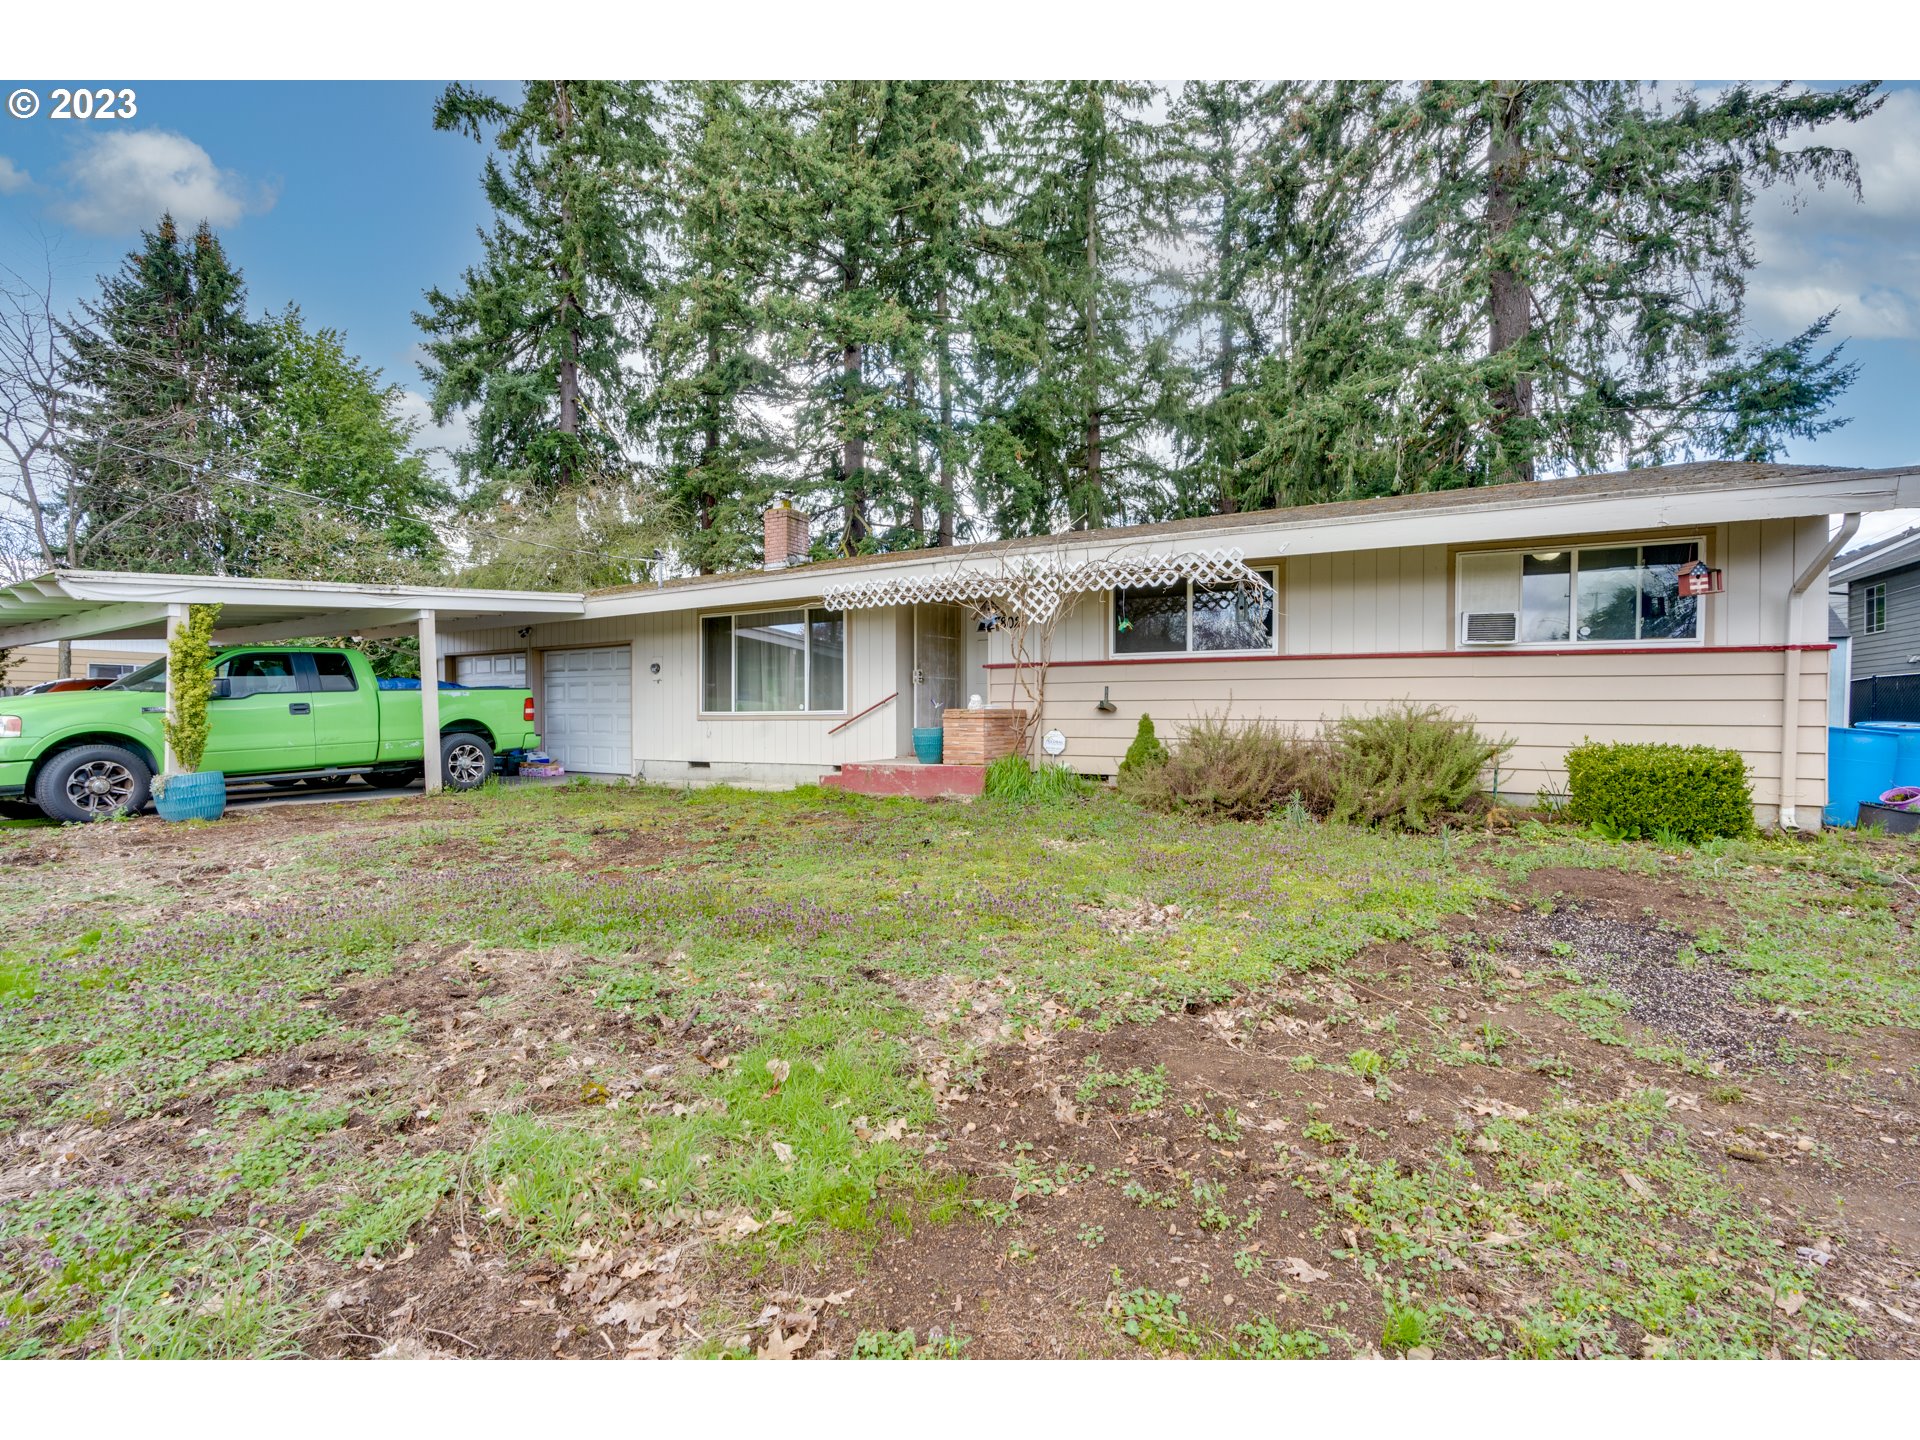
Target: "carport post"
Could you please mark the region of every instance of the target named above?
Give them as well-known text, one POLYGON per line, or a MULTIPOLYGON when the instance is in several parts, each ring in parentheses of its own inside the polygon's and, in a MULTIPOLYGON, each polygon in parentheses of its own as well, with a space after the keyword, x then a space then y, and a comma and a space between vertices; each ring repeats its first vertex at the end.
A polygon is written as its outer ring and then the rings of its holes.
MULTIPOLYGON (((188 622, 190 609, 187 605, 174 603, 167 606, 166 635, 170 653, 173 642, 188 622)), ((169 722, 176 718, 175 700, 176 680, 170 659, 165 668, 164 706, 165 717, 169 722)), ((177 762, 166 730, 163 725, 163 774, 171 776, 177 772, 177 762)))
POLYGON ((435 611, 422 609, 419 616, 418 627, 424 785, 427 795, 438 793, 443 785, 439 708, 439 660, 437 650, 437 632, 435 611))

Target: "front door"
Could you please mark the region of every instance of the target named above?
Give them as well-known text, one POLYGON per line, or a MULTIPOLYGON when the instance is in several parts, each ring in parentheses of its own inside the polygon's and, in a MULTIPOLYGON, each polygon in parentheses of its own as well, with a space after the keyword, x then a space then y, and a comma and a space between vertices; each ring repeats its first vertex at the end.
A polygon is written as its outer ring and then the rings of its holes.
POLYGON ((291 652, 250 651, 221 658, 214 667, 216 682, 225 680, 225 691, 208 704, 209 738, 202 769, 240 774, 312 769, 315 751, 311 696, 304 692, 291 652))
POLYGON ((949 605, 921 605, 915 609, 914 727, 929 728, 940 727, 942 711, 964 707, 965 698, 961 693, 963 609, 949 605))

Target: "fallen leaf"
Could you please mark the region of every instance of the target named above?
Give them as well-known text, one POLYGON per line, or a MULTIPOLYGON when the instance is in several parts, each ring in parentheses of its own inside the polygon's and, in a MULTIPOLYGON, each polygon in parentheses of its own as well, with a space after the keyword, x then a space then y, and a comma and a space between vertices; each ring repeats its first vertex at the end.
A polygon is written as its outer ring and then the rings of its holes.
POLYGON ((765 1069, 774 1082, 776 1086, 783 1085, 790 1076, 791 1068, 790 1062, 783 1059, 770 1059, 765 1062, 765 1069))
POLYGON ((779 1141, 771 1142, 771 1148, 782 1165, 789 1165, 793 1163, 794 1153, 791 1146, 779 1141))
POLYGON ((1281 1267, 1284 1272, 1302 1283, 1310 1284, 1329 1278, 1330 1272, 1317 1268, 1298 1256, 1289 1256, 1284 1259, 1281 1267))
POLYGON ((1623 1169, 1618 1172, 1627 1186, 1642 1198, 1649 1201, 1657 1201, 1659 1197, 1657 1191, 1645 1180, 1633 1172, 1623 1169))
POLYGON ((1805 1303, 1805 1295, 1797 1290, 1787 1292, 1775 1292, 1775 1307, 1785 1315, 1790 1317, 1798 1313, 1805 1303))

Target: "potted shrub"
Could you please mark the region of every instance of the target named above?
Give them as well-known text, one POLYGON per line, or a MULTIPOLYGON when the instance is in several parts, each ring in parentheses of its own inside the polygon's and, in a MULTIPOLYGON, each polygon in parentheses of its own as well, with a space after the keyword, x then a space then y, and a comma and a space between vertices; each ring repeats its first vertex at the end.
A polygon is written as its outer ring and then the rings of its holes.
POLYGON ((226 794, 224 773, 199 770, 209 736, 208 706, 214 695, 210 641, 220 607, 193 606, 187 622, 169 643, 168 663, 173 703, 164 725, 175 767, 156 782, 153 793, 156 812, 166 820, 219 819, 224 812, 226 794))

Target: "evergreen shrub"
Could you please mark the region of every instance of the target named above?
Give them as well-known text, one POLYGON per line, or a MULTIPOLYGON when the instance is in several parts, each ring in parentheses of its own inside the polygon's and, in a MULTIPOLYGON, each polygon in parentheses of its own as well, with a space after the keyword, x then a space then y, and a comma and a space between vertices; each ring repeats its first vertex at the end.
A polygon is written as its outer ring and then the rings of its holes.
POLYGON ((1568 751, 1569 817, 1627 839, 1666 834, 1691 843, 1720 836, 1746 836, 1754 831, 1750 782, 1743 757, 1735 750, 1653 743, 1602 743, 1587 741, 1568 751))
POLYGON ((1151 715, 1143 713, 1138 723, 1136 734, 1119 766, 1120 774, 1125 775, 1134 770, 1155 767, 1165 763, 1169 753, 1167 746, 1158 739, 1151 715))
POLYGON ((1328 748, 1322 739, 1264 719, 1236 724, 1223 715, 1204 716, 1185 727, 1163 764, 1121 770, 1119 781, 1122 792, 1148 809, 1166 813, 1187 813, 1209 818, 1259 820, 1297 795, 1306 809, 1324 815, 1331 801, 1328 748))
POLYGON ((173 711, 164 720, 165 733, 179 771, 190 774, 197 772, 204 755, 209 733, 208 707, 213 691, 211 639, 221 607, 217 605, 190 606, 187 622, 169 642, 168 669, 171 680, 173 711))
POLYGON ((1333 818, 1349 822, 1425 831, 1469 811, 1485 788, 1482 777, 1512 748, 1513 740, 1489 741, 1470 722, 1437 706, 1404 702, 1372 713, 1344 716, 1327 728, 1334 761, 1334 794, 1330 812, 1333 818))

